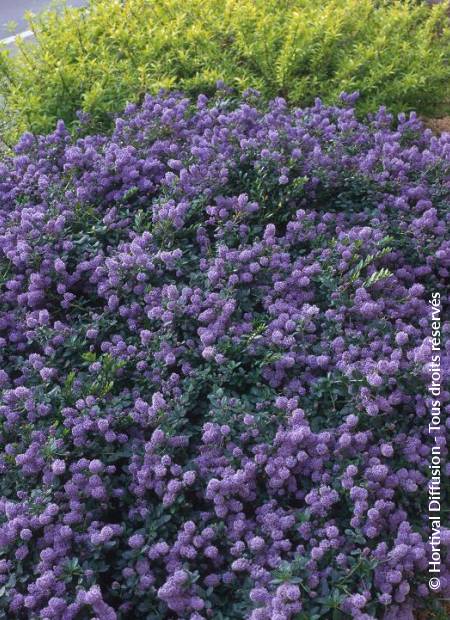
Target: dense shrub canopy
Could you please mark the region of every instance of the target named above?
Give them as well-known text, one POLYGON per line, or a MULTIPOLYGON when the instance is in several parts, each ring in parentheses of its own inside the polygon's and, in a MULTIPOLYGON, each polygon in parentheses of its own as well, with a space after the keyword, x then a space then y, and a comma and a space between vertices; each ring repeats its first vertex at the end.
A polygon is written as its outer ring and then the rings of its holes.
MULTIPOLYGON (((449 211, 450 136, 434 137, 413 117, 400 116, 397 129, 383 109, 368 123, 357 122, 348 97, 343 108, 315 106, 291 111, 280 98, 264 109, 253 92, 241 104, 222 96, 213 102, 200 95, 196 104, 179 95, 147 97, 141 108, 129 105, 110 137, 92 136, 72 139, 62 122, 46 138, 24 134, 13 157, 0 165, 0 444, 0 587, 0 618, 101 619, 313 620, 319 618, 409 620, 413 609, 440 604, 428 598, 427 493, 431 439, 428 433, 429 297, 433 291, 441 293, 445 336, 450 262, 449 211)), ((442 597, 449 591, 448 531, 443 530, 442 597)), ((448 371, 448 341, 443 351, 442 369, 448 371)), ((448 413, 450 396, 444 389, 441 407, 448 413)), ((445 429, 437 439, 446 460, 445 429)))
POLYGON ((335 104, 341 92, 360 91, 359 112, 373 111, 383 104, 395 111, 416 110, 431 116, 448 108, 450 75, 450 31, 446 2, 440 5, 404 0, 186 0, 131 0, 123 1, 91 0, 89 11, 69 10, 62 17, 52 12, 30 23, 36 33, 37 45, 19 43, 19 52, 0 63, 6 107, 2 120, 9 126, 14 110, 19 130, 50 131, 60 117, 71 125, 79 109, 91 112, 98 126, 109 127, 113 113, 120 111, 128 101, 137 101, 147 92, 155 93, 161 88, 179 88, 190 95, 213 91, 217 80, 222 80, 241 91, 248 87, 258 88, 266 97, 283 96, 295 104, 310 105, 318 95, 326 102, 335 104))

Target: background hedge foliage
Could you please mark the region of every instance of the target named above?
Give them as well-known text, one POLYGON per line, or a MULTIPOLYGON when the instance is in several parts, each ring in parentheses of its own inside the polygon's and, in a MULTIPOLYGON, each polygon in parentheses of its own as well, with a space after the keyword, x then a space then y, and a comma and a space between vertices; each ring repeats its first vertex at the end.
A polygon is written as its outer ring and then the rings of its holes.
POLYGON ((130 0, 124 1, 92 0, 88 10, 67 10, 61 15, 50 13, 29 20, 37 39, 36 47, 22 42, 16 55, 2 54, 0 68, 5 106, 2 115, 11 139, 24 129, 42 132, 49 131, 60 117, 71 125, 80 109, 90 112, 97 127, 109 127, 112 117, 126 102, 139 100, 147 92, 155 92, 162 88, 179 88, 190 95, 213 92, 217 79, 240 90, 256 87, 266 98, 281 95, 296 104, 310 104, 318 95, 327 103, 335 102, 342 91, 360 91, 359 112, 366 112, 385 104, 394 111, 413 109, 428 115, 436 114, 447 107, 450 78, 449 52, 450 36, 446 3, 435 6, 408 1, 344 0, 214 0, 130 0))

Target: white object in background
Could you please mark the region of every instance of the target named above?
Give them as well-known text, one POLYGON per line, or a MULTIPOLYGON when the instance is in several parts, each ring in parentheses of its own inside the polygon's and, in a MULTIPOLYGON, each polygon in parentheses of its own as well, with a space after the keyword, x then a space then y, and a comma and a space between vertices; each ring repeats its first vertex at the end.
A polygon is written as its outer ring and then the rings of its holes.
POLYGON ((9 45, 13 43, 17 39, 15 38, 20 38, 25 39, 31 37, 29 36, 33 36, 33 32, 31 30, 27 30, 16 34, 1 40, 0 39, 0 44, 9 45))

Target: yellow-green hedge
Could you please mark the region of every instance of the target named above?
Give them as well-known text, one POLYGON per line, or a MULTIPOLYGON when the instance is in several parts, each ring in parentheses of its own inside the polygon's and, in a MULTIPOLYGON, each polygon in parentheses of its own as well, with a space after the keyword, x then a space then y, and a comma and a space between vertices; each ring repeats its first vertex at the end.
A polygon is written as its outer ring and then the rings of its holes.
POLYGON ((445 110, 449 99, 450 69, 450 31, 446 3, 437 6, 407 1, 347 0, 92 0, 89 10, 67 10, 62 14, 49 13, 30 22, 37 38, 37 44, 19 43, 19 52, 9 57, 5 53, 1 56, 0 71, 5 107, 2 115, 11 136, 26 128, 41 132, 52 128, 59 117, 72 124, 78 109, 89 111, 98 127, 109 127, 112 114, 121 110, 127 101, 137 100, 146 92, 154 92, 162 87, 181 89, 191 94, 212 92, 218 79, 239 90, 255 86, 266 98, 280 95, 297 104, 308 104, 318 95, 328 102, 336 101, 341 91, 360 90, 359 110, 366 112, 384 104, 395 111, 414 109, 429 116, 445 110))

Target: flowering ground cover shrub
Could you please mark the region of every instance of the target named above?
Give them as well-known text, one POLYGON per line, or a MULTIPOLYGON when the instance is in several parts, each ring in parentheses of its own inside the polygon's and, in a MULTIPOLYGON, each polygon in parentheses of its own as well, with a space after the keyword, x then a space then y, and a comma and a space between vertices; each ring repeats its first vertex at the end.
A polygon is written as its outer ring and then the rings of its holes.
MULTIPOLYGON (((427 494, 431 440, 428 433, 429 295, 439 291, 443 305, 443 335, 448 334, 449 218, 450 134, 435 138, 413 117, 399 116, 398 127, 383 109, 368 122, 357 121, 351 105, 355 97, 343 97, 343 108, 315 106, 291 111, 280 98, 265 108, 252 91, 239 103, 220 92, 212 102, 202 95, 194 102, 180 95, 147 96, 141 108, 129 104, 111 135, 71 138, 62 121, 48 137, 22 136, 14 156, 0 165, 0 335, 1 341, 0 618, 68 619, 313 620, 320 618, 408 620, 421 608, 443 615, 440 600, 429 596, 427 494)), ((442 529, 441 597, 450 590, 448 557, 449 531, 442 529)), ((442 369, 448 371, 448 340, 443 346, 442 369)), ((448 414, 450 394, 444 387, 441 406, 448 414)), ((444 427, 439 440, 445 461, 447 434, 444 427)))
POLYGON ((450 94, 450 32, 447 0, 439 5, 409 0, 133 0, 91 0, 88 10, 67 10, 63 16, 51 12, 30 21, 37 44, 18 42, 18 51, 8 58, 6 51, 0 58, 1 91, 7 105, 0 115, 0 121, 15 138, 24 128, 38 133, 51 131, 59 118, 69 126, 76 121, 76 113, 80 108, 92 115, 97 127, 110 128, 113 114, 120 112, 128 101, 138 101, 147 92, 157 93, 160 88, 178 88, 192 95, 214 91, 216 81, 221 80, 241 91, 249 87, 258 88, 267 99, 281 95, 294 104, 311 105, 317 95, 329 103, 336 103, 341 92, 359 90, 361 96, 357 104, 359 112, 375 111, 382 104, 397 112, 412 109, 430 116, 448 113, 450 94))

